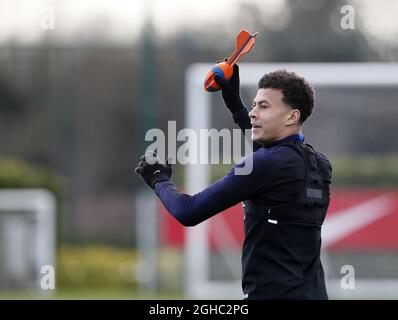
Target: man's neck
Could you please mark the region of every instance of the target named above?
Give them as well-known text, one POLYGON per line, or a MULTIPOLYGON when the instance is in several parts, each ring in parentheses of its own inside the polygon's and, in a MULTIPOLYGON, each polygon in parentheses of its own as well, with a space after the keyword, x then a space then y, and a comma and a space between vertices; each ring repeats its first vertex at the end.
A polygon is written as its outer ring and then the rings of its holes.
POLYGON ((298 130, 289 130, 284 132, 276 138, 271 141, 260 141, 258 142, 264 146, 266 146, 272 144, 276 143, 275 142, 283 140, 291 136, 298 135, 302 135, 302 128, 300 127, 296 129, 298 130))
POLYGON ((302 134, 302 129, 301 127, 297 127, 293 129, 286 130, 280 134, 277 138, 270 142, 267 143, 271 143, 282 140, 288 137, 295 135, 302 134))

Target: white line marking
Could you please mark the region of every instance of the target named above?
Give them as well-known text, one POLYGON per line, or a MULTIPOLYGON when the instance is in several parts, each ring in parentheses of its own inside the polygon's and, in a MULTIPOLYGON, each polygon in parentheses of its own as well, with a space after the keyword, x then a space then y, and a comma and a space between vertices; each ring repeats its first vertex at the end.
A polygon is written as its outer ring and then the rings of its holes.
POLYGON ((326 218, 325 222, 322 229, 322 243, 323 247, 328 247, 347 236, 388 214, 393 203, 392 196, 383 194, 362 204, 345 209, 333 214, 330 218, 326 218))

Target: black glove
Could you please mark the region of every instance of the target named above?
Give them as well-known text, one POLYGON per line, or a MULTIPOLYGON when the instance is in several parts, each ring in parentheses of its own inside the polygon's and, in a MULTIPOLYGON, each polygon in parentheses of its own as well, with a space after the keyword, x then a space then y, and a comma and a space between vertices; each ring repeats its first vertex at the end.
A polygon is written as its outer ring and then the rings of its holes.
POLYGON ((230 111, 233 114, 241 109, 244 105, 241 99, 240 94, 240 87, 239 68, 236 63, 233 67, 233 75, 229 80, 225 80, 216 74, 214 75, 214 79, 219 86, 221 87, 222 93, 223 98, 226 106, 230 111))
POLYGON ((160 163, 160 160, 154 152, 151 152, 141 156, 140 161, 135 169, 135 171, 153 190, 157 182, 170 180, 172 173, 172 164, 169 163, 171 159, 167 159, 165 164, 160 163))

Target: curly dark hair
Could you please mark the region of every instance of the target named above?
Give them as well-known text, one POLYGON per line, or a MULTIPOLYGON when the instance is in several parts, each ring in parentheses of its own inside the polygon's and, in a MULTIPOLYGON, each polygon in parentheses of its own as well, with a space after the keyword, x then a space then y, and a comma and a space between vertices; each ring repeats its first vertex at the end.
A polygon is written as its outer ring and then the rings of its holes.
POLYGON ((264 75, 258 82, 258 88, 261 89, 270 88, 282 90, 283 97, 282 101, 291 107, 299 110, 301 115, 299 121, 301 125, 312 113, 315 105, 315 93, 313 87, 304 78, 299 76, 295 73, 284 70, 278 70, 264 75))

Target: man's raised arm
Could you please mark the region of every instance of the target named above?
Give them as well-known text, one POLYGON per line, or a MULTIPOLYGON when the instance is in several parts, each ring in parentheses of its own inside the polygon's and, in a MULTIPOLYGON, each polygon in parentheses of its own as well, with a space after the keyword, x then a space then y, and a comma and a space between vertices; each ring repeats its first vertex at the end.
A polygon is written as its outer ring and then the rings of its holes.
MULTIPOLYGON (((244 134, 246 130, 250 130, 251 128, 250 117, 249 117, 247 108, 244 105, 240 96, 240 88, 239 67, 235 63, 232 77, 228 80, 224 80, 217 75, 214 76, 215 81, 219 84, 222 90, 222 95, 224 102, 226 106, 232 114, 234 122, 241 128, 244 134)), ((253 141, 253 150, 255 151, 260 148, 261 148, 261 144, 253 141)))

